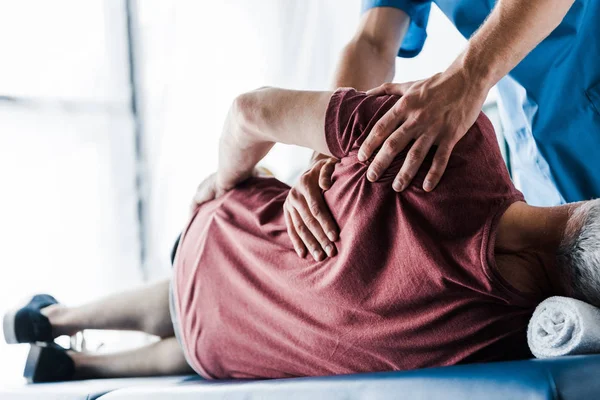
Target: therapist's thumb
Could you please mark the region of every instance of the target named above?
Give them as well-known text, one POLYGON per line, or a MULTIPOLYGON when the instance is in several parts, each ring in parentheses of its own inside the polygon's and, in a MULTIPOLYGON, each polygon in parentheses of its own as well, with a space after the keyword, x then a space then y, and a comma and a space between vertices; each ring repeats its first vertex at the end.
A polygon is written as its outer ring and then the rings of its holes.
POLYGON ((416 82, 412 81, 411 82, 399 83, 386 83, 381 85, 366 92, 367 95, 377 96, 384 95, 402 95, 416 82))

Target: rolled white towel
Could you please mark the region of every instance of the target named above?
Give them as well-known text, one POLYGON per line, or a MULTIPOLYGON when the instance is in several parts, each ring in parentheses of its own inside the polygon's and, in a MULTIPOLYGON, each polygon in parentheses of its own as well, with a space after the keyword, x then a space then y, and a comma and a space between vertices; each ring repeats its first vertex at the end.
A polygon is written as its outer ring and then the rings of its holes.
POLYGON ((594 353, 600 353, 600 309, 581 301, 565 297, 555 296, 547 299, 540 303, 535 310, 528 326, 527 338, 530 349, 535 357, 542 358, 567 355, 594 353))

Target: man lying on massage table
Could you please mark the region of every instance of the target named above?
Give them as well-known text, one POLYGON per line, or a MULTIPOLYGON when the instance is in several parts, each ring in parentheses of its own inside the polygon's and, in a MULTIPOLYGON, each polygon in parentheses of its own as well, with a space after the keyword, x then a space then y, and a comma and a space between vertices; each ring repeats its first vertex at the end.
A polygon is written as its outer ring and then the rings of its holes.
MULTIPOLYGON (((550 208, 529 207, 510 181, 491 124, 483 114, 455 148, 442 182, 432 193, 424 193, 422 184, 432 153, 409 188, 398 194, 390 184, 407 153, 400 154, 383 178, 372 184, 365 177, 368 164, 357 161, 357 150, 374 123, 398 100, 395 96, 370 96, 347 88, 332 92, 306 92, 266 88, 239 96, 229 111, 220 143, 218 171, 199 186, 194 211, 177 247, 169 310, 168 281, 72 309, 56 303, 53 298, 41 296, 15 314, 5 317, 5 334, 10 342, 41 342, 84 329, 133 329, 159 335, 163 340, 127 353, 100 355, 69 352, 54 347, 32 348, 29 376, 35 380, 175 374, 193 370, 207 378, 274 378, 407 369, 531 357, 526 340, 526 326, 535 306, 549 295, 569 295, 599 305, 600 202, 593 201, 550 208), (339 158, 332 187, 324 195, 341 232, 334 244, 323 231, 317 238, 328 252, 299 257, 286 231, 283 206, 289 187, 272 177, 253 177, 256 165, 277 142, 299 145, 339 158)), ((308 229, 293 212, 291 218, 301 236, 308 229)))

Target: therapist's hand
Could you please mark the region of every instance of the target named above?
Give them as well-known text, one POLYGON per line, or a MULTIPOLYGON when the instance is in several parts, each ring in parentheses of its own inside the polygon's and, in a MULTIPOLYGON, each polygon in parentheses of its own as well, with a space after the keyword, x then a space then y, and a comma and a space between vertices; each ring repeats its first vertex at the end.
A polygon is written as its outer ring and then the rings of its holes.
POLYGON ((325 257, 335 255, 336 248, 333 242, 337 240, 338 228, 324 200, 322 190, 328 190, 331 186, 334 167, 338 160, 333 158, 323 156, 314 162, 310 169, 303 174, 297 185, 291 188, 284 204, 284 213, 288 234, 296 252, 302 258, 306 256, 307 248, 310 255, 317 261, 322 261, 325 257))
POLYGON ((411 141, 415 141, 408 153, 404 162, 393 183, 393 189, 399 192, 405 189, 413 179, 432 146, 437 145, 437 149, 431 166, 423 183, 423 189, 428 192, 434 189, 444 174, 451 152, 456 144, 476 121, 488 92, 489 88, 469 77, 462 69, 440 73, 421 81, 399 84, 387 83, 366 93, 373 95, 401 95, 402 97, 375 125, 361 146, 358 157, 360 161, 366 161, 380 145, 380 150, 369 166, 366 178, 374 183, 389 166, 396 155, 408 146, 411 141))

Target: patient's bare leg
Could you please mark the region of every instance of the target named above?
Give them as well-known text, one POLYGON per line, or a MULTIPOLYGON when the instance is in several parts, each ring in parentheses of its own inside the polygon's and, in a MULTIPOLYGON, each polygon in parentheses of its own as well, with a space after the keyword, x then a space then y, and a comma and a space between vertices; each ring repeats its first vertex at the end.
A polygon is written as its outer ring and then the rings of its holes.
POLYGON ((113 378, 122 377, 132 377, 189 374, 193 372, 185 360, 183 353, 175 337, 171 337, 134 350, 110 354, 92 354, 71 352, 70 355, 75 363, 75 379, 113 378))
POLYGON ((42 313, 48 317, 52 326, 54 336, 69 335, 85 329, 124 330, 140 331, 161 337, 170 337, 174 335, 169 308, 169 281, 165 280, 128 291, 112 295, 90 303, 75 307, 69 307, 62 305, 53 305, 43 309, 42 313))

